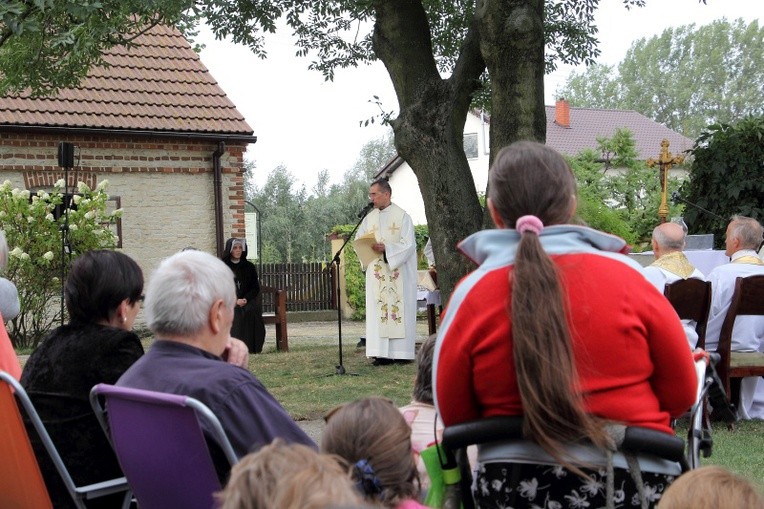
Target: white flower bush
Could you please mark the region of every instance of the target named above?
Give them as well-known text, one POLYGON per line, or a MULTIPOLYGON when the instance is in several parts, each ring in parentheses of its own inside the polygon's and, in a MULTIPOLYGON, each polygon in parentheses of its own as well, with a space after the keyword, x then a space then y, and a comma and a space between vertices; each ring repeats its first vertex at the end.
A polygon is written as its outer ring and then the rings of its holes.
POLYGON ((62 264, 62 232, 67 234, 70 253, 63 257, 67 265, 79 254, 92 249, 113 248, 116 242, 116 237, 110 228, 118 216, 106 212, 106 185, 102 183, 94 191, 82 182, 77 187, 79 194, 72 199, 73 208, 68 209, 68 215, 63 209, 64 182, 62 178, 54 186, 52 192, 41 192, 31 197, 29 191, 13 188, 8 180, 0 184, 0 229, 4 230, 10 248, 7 271, 3 276, 13 281, 18 290, 21 308, 20 314, 6 325, 14 346, 35 348, 50 329, 58 325, 61 320, 61 309, 60 305, 62 264))

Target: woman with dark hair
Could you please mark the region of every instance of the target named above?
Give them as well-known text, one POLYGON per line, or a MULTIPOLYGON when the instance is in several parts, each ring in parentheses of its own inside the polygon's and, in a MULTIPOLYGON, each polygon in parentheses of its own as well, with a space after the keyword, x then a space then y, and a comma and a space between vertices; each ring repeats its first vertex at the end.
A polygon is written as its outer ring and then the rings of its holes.
MULTIPOLYGON (((21 383, 30 395, 37 410, 76 484, 84 485, 122 476, 117 460, 92 411, 89 401, 89 391, 97 383, 113 384, 144 352, 139 337, 131 331, 142 301, 143 281, 142 271, 135 261, 120 252, 105 250, 85 252, 72 263, 65 285, 65 301, 71 323, 54 329, 31 355, 23 369, 21 383)), ((74 507, 73 502, 35 432, 29 432, 54 507, 74 507)), ((118 507, 122 495, 90 501, 89 507, 118 507)))
POLYGON ((259 279, 255 265, 247 260, 247 247, 245 239, 237 238, 229 238, 226 244, 222 259, 234 274, 237 296, 234 318, 230 336, 242 340, 247 346, 250 353, 261 353, 265 338, 265 326, 262 319, 262 307, 260 302, 257 298, 260 292, 259 279))
POLYGON ((679 320, 668 301, 643 277, 640 266, 622 254, 628 249, 622 239, 571 223, 576 207, 576 180, 564 159, 552 149, 535 142, 518 142, 500 151, 490 171, 488 209, 497 229, 478 232, 461 243, 459 249, 481 266, 459 283, 448 304, 436 347, 435 379, 436 405, 446 426, 489 416, 523 416, 525 441, 479 446, 479 465, 475 495, 480 507, 528 507, 532 504, 547 507, 601 507, 609 497, 624 507, 640 506, 638 483, 644 484, 643 495, 652 505, 676 474, 676 464, 662 465, 634 480, 619 467, 609 479, 604 472, 614 464, 607 460, 617 441, 605 428, 606 424, 636 425, 671 434, 670 419, 688 410, 693 402, 697 384, 692 357, 679 320), (574 452, 581 441, 597 446, 585 459, 574 452))

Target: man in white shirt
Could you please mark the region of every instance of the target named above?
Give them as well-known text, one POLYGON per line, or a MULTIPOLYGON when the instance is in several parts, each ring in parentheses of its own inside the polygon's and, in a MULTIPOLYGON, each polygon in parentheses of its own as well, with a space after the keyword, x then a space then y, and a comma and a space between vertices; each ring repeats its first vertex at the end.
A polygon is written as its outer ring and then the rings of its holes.
MULTIPOLYGON (((686 234, 683 228, 678 223, 669 222, 658 225, 652 232, 652 248, 656 259, 654 263, 644 269, 644 276, 663 294, 666 285, 681 280, 692 278, 705 280, 704 275, 691 264, 683 252, 686 234)), ((693 320, 681 320, 690 346, 693 350, 697 344, 698 336, 696 330, 697 323, 693 320)))
MULTIPOLYGON (((731 257, 730 263, 716 267, 707 277, 712 284, 712 302, 706 332, 706 349, 711 352, 716 350, 722 325, 729 307, 734 289, 736 278, 757 275, 764 275, 764 262, 755 251, 761 243, 764 232, 761 224, 756 219, 734 215, 727 228, 725 242, 727 255, 731 257)), ((732 334, 731 350, 743 352, 764 351, 764 317, 754 316, 741 316, 736 319, 732 334)), ((764 381, 759 377, 749 377, 742 380, 738 416, 743 419, 759 418, 764 420, 764 381)))

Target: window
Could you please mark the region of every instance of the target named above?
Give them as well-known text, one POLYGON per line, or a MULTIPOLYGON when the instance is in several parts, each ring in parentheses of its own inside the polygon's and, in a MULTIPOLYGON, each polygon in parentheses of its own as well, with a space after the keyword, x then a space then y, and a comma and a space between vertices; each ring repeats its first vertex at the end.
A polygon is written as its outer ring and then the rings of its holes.
POLYGON ((478 137, 477 133, 470 133, 468 134, 464 134, 463 139, 463 147, 466 155, 468 159, 477 159, 479 154, 478 147, 478 137))
MULTIPOLYGON (((123 248, 122 229, 122 217, 115 218, 114 224, 103 223, 104 227, 108 227, 113 233, 117 237, 117 241, 114 247, 123 248)), ((121 208, 121 197, 117 196, 110 196, 106 202, 106 208, 105 213, 110 214, 116 210, 121 208)))

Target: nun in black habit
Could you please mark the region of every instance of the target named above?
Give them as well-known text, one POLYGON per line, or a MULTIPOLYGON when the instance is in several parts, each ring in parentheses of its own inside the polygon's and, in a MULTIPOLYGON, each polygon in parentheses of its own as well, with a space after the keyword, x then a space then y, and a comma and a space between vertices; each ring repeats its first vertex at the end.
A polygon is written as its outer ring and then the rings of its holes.
POLYGON ((231 336, 241 340, 245 343, 251 353, 261 353, 265 338, 265 326, 262 319, 262 306, 258 296, 260 291, 259 279, 255 265, 246 259, 248 251, 245 238, 229 238, 226 244, 222 259, 233 271, 237 294, 236 304, 234 310, 234 318, 231 332, 231 336))

